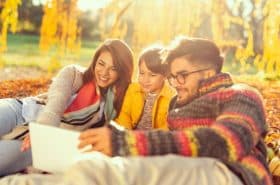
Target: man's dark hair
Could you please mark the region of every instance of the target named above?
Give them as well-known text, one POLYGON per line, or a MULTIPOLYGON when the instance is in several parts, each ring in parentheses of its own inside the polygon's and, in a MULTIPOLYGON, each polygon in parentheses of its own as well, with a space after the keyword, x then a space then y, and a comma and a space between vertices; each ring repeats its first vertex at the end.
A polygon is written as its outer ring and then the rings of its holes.
POLYGON ((211 67, 215 69, 217 73, 221 72, 221 71, 223 64, 223 57, 220 56, 220 52, 219 49, 215 43, 209 40, 200 38, 199 38, 178 37, 171 45, 169 49, 166 51, 164 59, 166 64, 170 65, 174 59, 182 57, 186 58, 187 60, 192 62, 193 64, 204 65, 211 67))

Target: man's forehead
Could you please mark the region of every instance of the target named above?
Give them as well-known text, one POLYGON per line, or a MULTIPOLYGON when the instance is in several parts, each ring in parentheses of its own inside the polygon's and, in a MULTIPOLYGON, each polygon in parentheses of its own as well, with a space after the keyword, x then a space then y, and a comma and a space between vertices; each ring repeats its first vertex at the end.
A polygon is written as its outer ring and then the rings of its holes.
POLYGON ((187 73, 189 71, 185 69, 179 69, 181 70, 177 70, 173 71, 175 75, 176 74, 180 74, 187 73))
POLYGON ((194 65, 185 59, 181 58, 177 58, 179 59, 175 59, 171 64, 170 67, 170 71, 173 73, 180 73, 187 72, 193 69, 194 67, 195 69, 195 65, 194 65))

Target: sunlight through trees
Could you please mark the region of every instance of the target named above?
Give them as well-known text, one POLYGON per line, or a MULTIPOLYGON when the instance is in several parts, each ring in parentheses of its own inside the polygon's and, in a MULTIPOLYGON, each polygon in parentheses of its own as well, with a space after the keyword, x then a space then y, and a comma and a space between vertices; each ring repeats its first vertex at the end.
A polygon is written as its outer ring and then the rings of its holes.
MULTIPOLYGON (((259 72, 280 75, 280 1, 276 0, 165 0, 112 0, 107 3, 105 7, 98 9, 95 13, 98 17, 97 22, 91 27, 98 31, 99 40, 103 40, 111 37, 125 39, 137 53, 144 47, 155 42, 160 42, 166 45, 171 40, 178 35, 183 35, 201 37, 213 39, 227 55, 227 61, 231 67, 235 68, 241 72, 252 71, 252 67, 259 72)), ((78 0, 47 0, 44 6, 44 15, 42 21, 40 34, 40 47, 42 51, 48 51, 57 48, 58 55, 62 55, 68 52, 78 52, 81 45, 81 32, 82 28, 79 22, 80 11, 77 7, 78 0)), ((0 0, 1 23, 0 52, 6 51, 7 45, 7 34, 8 30, 15 32, 17 23, 17 9, 21 2, 20 0, 0 0)))

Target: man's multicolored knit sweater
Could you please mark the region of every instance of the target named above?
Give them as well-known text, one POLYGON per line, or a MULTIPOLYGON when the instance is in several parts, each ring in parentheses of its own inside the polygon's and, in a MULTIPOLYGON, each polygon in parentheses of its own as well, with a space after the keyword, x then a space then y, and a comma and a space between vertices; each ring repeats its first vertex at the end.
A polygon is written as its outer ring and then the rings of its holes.
POLYGON ((265 115, 261 97, 259 93, 254 89, 244 84, 233 84, 231 77, 227 74, 221 73, 201 83, 197 97, 188 103, 182 106, 176 106, 176 96, 171 103, 168 118, 169 129, 173 131, 162 131, 158 130, 148 131, 127 131, 112 128, 113 155, 119 155, 123 156, 130 155, 160 155, 170 153, 175 153, 180 155, 196 157, 210 157, 217 158, 224 163, 247 185, 268 185, 272 184, 271 178, 266 161, 266 150, 262 138, 266 132, 265 115))

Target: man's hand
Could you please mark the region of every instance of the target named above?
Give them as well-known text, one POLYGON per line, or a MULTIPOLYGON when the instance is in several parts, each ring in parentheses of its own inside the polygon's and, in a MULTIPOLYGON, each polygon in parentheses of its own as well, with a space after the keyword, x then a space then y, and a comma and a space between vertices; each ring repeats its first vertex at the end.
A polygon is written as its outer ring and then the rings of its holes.
POLYGON ((89 145, 91 145, 91 149, 90 149, 85 152, 97 151, 101 152, 109 156, 112 156, 111 141, 111 132, 110 128, 106 127, 100 127, 102 128, 89 129, 81 133, 80 138, 79 136, 80 142, 77 148, 81 149, 89 145))
POLYGON ((21 146, 21 150, 22 152, 26 151, 31 148, 30 136, 31 135, 27 134, 24 139, 21 146))

